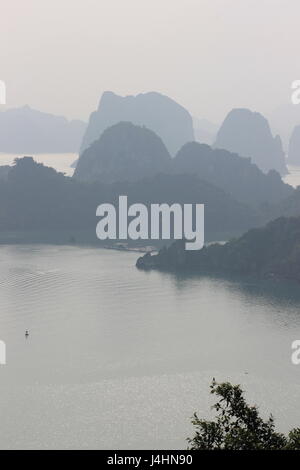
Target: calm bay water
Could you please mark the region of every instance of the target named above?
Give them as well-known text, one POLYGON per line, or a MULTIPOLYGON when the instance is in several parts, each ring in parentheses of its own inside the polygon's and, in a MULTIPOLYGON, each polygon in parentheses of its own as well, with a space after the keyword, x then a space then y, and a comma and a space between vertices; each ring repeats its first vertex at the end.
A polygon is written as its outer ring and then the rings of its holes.
POLYGON ((291 341, 300 338, 300 288, 294 285, 246 282, 242 283, 203 277, 182 277, 156 272, 140 272, 135 268, 136 254, 99 249, 59 246, 1 246, 0 251, 0 337, 7 344, 7 365, 0 368, 0 417, 0 447, 8 448, 186 448, 185 438, 193 433, 188 419, 196 409, 201 416, 209 416, 209 383, 213 377, 242 384, 250 401, 259 404, 263 415, 273 412, 279 429, 285 431, 300 424, 300 366, 291 365, 291 341), (24 333, 27 328, 31 334, 26 341, 24 333))
MULTIPOLYGON (((202 417, 210 417, 209 384, 213 377, 242 384, 250 401, 259 405, 263 414, 274 413, 278 428, 283 431, 300 424, 298 401, 300 394, 300 368, 291 364, 291 342, 300 338, 300 287, 292 285, 248 282, 238 283, 227 280, 180 276, 155 272, 145 273, 135 269, 136 254, 86 248, 26 245, 22 246, 0 246, 0 338, 7 344, 7 366, 0 366, 0 448, 186 448, 185 438, 194 432, 188 420, 196 409, 202 417), (23 337, 26 329, 30 330, 29 339, 23 337)), ((34 158, 71 176, 73 170, 69 167, 78 155, 39 155, 34 158)), ((290 167, 291 174, 285 180, 294 185, 300 184, 300 170, 290 167)), ((16 155, 1 155, 1 164, 10 164, 16 155)))

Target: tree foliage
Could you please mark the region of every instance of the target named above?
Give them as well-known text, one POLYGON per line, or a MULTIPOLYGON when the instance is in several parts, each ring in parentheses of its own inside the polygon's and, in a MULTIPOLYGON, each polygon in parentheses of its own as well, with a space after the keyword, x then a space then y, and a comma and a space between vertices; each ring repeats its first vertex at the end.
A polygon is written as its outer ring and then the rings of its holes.
POLYGON ((195 426, 195 437, 187 439, 191 450, 300 450, 300 428, 295 428, 286 436, 283 434, 275 431, 274 419, 272 415, 265 421, 259 415, 258 408, 247 404, 244 397, 244 392, 239 385, 233 385, 228 382, 218 384, 214 378, 211 385, 211 393, 218 397, 218 401, 212 406, 217 413, 215 421, 201 420, 195 412, 191 423, 195 426))

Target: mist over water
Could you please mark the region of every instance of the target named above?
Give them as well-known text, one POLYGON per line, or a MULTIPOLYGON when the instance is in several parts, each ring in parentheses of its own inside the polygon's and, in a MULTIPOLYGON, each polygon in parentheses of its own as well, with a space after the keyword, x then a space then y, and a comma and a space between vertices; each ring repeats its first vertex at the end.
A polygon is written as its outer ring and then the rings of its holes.
POLYGON ((286 431, 300 422, 300 411, 297 405, 300 389, 300 370, 291 364, 291 342, 299 336, 300 322, 300 298, 298 286, 282 284, 244 282, 139 271, 135 268, 136 254, 99 249, 27 245, 29 246, 1 246, 0 294, 1 298, 0 330, 7 347, 7 365, 0 368, 0 412, 1 418, 0 447, 8 448, 186 448, 185 438, 193 433, 188 419, 196 409, 205 417, 209 412, 209 383, 213 377, 242 384, 250 401, 258 404, 263 414, 274 412, 278 428, 286 431), (26 341, 24 335, 26 329, 31 333, 26 341))
MULTIPOLYGON (((78 154, 73 153, 55 154, 43 154, 31 155, 37 163, 42 163, 46 166, 52 167, 58 171, 65 173, 66 176, 72 176, 75 170, 71 166, 78 158, 78 154)), ((284 182, 294 187, 300 186, 300 167, 288 165, 289 174, 283 178, 284 182)), ((16 154, 10 154, 0 153, 0 161, 1 165, 12 165, 15 159, 23 156, 16 154)))
MULTIPOLYGON (((70 166, 78 159, 78 154, 73 153, 55 154, 51 153, 49 154, 37 154, 31 155, 37 163, 42 163, 46 166, 52 167, 58 171, 66 174, 66 176, 72 176, 75 169, 70 166)), ((23 157, 25 155, 14 154, 0 153, 0 165, 12 165, 15 159, 23 157)))
POLYGON ((283 178, 284 182, 294 187, 300 186, 300 167, 298 166, 293 166, 289 165, 288 167, 289 173, 286 177, 283 178))

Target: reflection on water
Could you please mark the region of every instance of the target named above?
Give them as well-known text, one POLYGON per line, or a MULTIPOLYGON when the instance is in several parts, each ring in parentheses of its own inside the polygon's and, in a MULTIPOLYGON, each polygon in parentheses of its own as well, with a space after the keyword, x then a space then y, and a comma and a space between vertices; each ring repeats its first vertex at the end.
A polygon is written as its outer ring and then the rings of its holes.
POLYGON ((228 379, 242 384, 250 400, 260 404, 263 413, 273 412, 282 431, 300 424, 298 401, 300 389, 300 369, 290 363, 291 342, 300 337, 300 302, 298 285, 244 282, 240 284, 230 280, 181 276, 156 272, 141 272, 134 267, 137 254, 90 248, 39 246, 1 246, 0 251, 0 338, 7 344, 7 365, 0 368, 0 412, 1 418, 0 447, 45 448, 186 448, 185 438, 192 433, 188 419, 196 409, 205 417, 209 411, 209 383, 214 375, 219 380, 228 379), (31 332, 27 341, 24 335, 26 328, 31 332))

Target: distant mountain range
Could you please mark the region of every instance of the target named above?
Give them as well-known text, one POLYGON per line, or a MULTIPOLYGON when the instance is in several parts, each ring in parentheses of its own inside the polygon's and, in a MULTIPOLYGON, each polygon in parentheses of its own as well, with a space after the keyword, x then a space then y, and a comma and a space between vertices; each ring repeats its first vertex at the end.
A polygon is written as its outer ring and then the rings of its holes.
POLYGON ((153 92, 131 96, 122 97, 110 92, 104 92, 99 103, 98 110, 91 114, 88 126, 84 135, 80 151, 81 155, 86 152, 93 143, 98 140, 107 128, 120 122, 130 122, 135 125, 144 126, 156 133, 162 140, 168 150, 171 157, 177 154, 183 145, 196 140, 200 143, 207 143, 217 148, 235 153, 244 158, 251 158, 252 163, 256 164, 265 174, 274 169, 281 175, 286 175, 288 171, 281 141, 279 136, 273 137, 267 119, 257 112, 253 112, 248 109, 232 109, 217 132, 217 126, 204 119, 192 119, 188 111, 173 100, 159 93, 153 92))
MULTIPOLYGON (((103 93, 97 110, 91 114, 88 125, 78 120, 69 121, 61 116, 57 116, 32 109, 28 106, 0 112, 0 153, 24 154, 78 152, 87 160, 86 153, 90 146, 96 142, 108 128, 121 122, 127 122, 144 127, 155 133, 162 141, 171 157, 175 156, 184 145, 195 140, 202 144, 206 144, 235 153, 242 157, 250 158, 264 173, 274 169, 281 175, 287 174, 286 160, 279 135, 273 138, 268 121, 261 114, 253 112, 247 109, 234 109, 228 114, 220 128, 205 119, 192 118, 188 111, 169 97, 156 92, 150 92, 136 95, 123 97, 108 91, 103 93)), ((296 126, 290 142, 288 163, 298 164, 299 130, 296 126)), ((81 160, 79 172, 82 172, 82 158, 81 160)), ((136 165, 139 160, 135 158, 136 165)), ((72 166, 76 167, 77 161, 72 166)), ((89 175, 92 176, 92 168, 89 175)))
POLYGON ((142 178, 151 177, 158 173, 198 175, 202 179, 221 189, 236 200, 254 207, 278 202, 292 194, 293 188, 283 182, 277 172, 273 170, 266 174, 261 171, 250 159, 240 157, 225 150, 213 149, 207 145, 194 142, 185 144, 172 159, 161 139, 152 131, 144 127, 134 125, 124 121, 106 129, 98 140, 82 153, 73 177, 82 181, 94 181, 110 183, 120 181, 136 181, 142 178))
POLYGON ((123 121, 127 121, 137 125, 145 126, 156 133, 163 141, 171 155, 174 155, 184 143, 194 140, 193 120, 188 111, 183 107, 170 98, 157 92, 152 92, 130 96, 121 97, 108 90, 102 96, 97 111, 91 114, 88 125, 82 142, 80 154, 87 149, 94 141, 98 140, 106 128, 123 121))
POLYGON ((34 110, 27 106, 21 108, 11 109, 0 112, 0 152, 14 153, 23 155, 33 153, 61 153, 65 152, 72 153, 77 153, 79 149, 86 126, 85 122, 78 120, 68 121, 66 118, 34 110))
MULTIPOLYGON (((206 240, 227 239, 282 215, 300 216, 300 192, 283 182, 278 172, 267 167, 277 166, 284 174, 286 166, 280 139, 272 136, 268 123, 262 115, 246 110, 233 110, 226 118, 218 133, 214 147, 194 141, 192 120, 187 111, 172 100, 157 93, 121 98, 108 91, 103 95, 98 111, 92 115, 83 140, 90 142, 80 156, 72 179, 34 162, 30 157, 21 159, 12 167, 0 167, 0 229, 6 231, 66 230, 73 234, 81 230, 89 232, 90 239, 95 241, 96 207, 103 202, 115 203, 120 195, 127 195, 130 203, 201 203, 205 204, 205 220, 206 240), (118 121, 108 126, 109 121, 119 119, 122 114, 143 122, 118 121), (159 133, 145 125, 146 117, 151 125, 159 129, 159 133), (218 146, 237 149, 232 152, 218 146)), ((26 108, 0 113, 0 141, 7 152, 22 153, 21 148, 31 153, 74 151, 74 145, 79 143, 79 134, 84 132, 84 123, 73 122, 26 108), (15 147, 5 147, 3 141, 7 145, 16 140, 15 147), (5 125, 11 130, 11 134, 4 135, 5 125), (15 133, 19 128, 21 138, 15 140, 15 133), (1 118, 6 122, 1 127, 1 118)))

